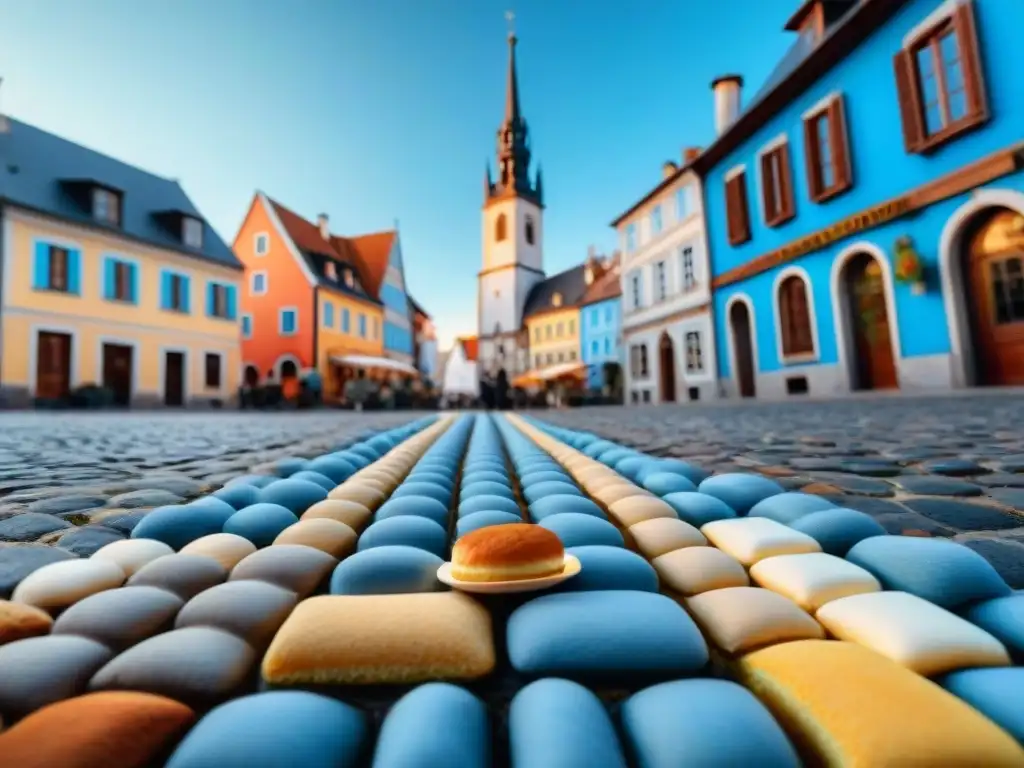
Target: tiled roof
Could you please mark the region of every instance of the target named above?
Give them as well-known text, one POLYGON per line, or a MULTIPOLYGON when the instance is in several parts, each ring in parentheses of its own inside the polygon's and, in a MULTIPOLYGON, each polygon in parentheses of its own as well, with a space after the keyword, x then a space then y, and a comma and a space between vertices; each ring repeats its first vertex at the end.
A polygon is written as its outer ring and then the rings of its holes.
POLYGON ((329 241, 322 237, 319 227, 270 198, 269 201, 286 232, 321 285, 335 291, 349 294, 364 300, 380 303, 378 294, 366 285, 362 264, 349 239, 332 235, 329 241), (353 285, 349 288, 344 279, 345 269, 353 273, 353 285), (334 262, 336 277, 332 278, 327 275, 327 264, 334 262))
POLYGON ((620 278, 619 257, 615 257, 604 274, 597 278, 586 290, 580 304, 582 306, 616 298, 621 295, 621 285, 620 278))
POLYGON ((528 295, 525 303, 523 315, 524 319, 549 311, 579 306, 587 287, 584 276, 585 264, 580 264, 571 268, 547 278, 533 287, 528 295), (561 295, 561 303, 557 307, 552 304, 552 299, 556 293, 561 295))
POLYGON ((206 221, 177 181, 161 177, 17 120, 7 118, 8 131, 0 134, 0 201, 61 219, 70 223, 107 231, 113 235, 127 237, 152 246, 236 268, 242 267, 229 246, 206 221), (68 182, 97 185, 122 192, 122 226, 105 225, 96 221, 91 212, 69 193, 68 182), (203 221, 202 249, 186 247, 177 232, 168 226, 166 216, 173 211, 203 221))
POLYGON ((478 358, 478 337, 463 337, 457 339, 457 343, 461 345, 464 353, 465 359, 470 362, 476 362, 478 358))
POLYGON ((393 230, 368 234, 350 238, 350 243, 354 248, 357 262, 360 266, 360 272, 367 288, 373 295, 378 297, 388 266, 391 252, 397 232, 393 230))

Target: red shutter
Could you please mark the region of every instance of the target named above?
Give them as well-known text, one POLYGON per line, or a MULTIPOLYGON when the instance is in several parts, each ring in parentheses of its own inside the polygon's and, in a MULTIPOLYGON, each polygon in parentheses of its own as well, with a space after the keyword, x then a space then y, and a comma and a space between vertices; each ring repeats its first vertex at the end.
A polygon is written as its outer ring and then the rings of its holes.
POLYGON ((852 186, 853 181, 851 160, 849 153, 850 142, 845 114, 844 96, 840 95, 835 98, 828 108, 828 115, 830 134, 833 147, 832 152, 837 190, 844 190, 852 186))
POLYGON ((736 191, 738 230, 737 234, 739 238, 738 242, 743 243, 750 239, 750 225, 748 196, 744 172, 737 175, 734 180, 736 191))
POLYGON ((792 284, 793 278, 786 278, 779 287, 779 296, 778 296, 783 355, 786 356, 793 354, 793 338, 791 293, 790 289, 792 284))
POLYGON ((738 207, 737 202, 735 178, 728 180, 725 185, 726 209, 727 220, 728 240, 731 245, 735 245, 740 242, 738 224, 738 207))
POLYGON ((954 13, 953 20, 959 46, 964 76, 964 82, 970 115, 979 122, 987 120, 989 116, 986 90, 981 62, 973 4, 972 2, 966 2, 959 5, 954 13))
POLYGON ((912 54, 904 49, 895 55, 894 60, 895 81, 899 103, 905 148, 908 153, 915 153, 920 150, 924 139, 924 130, 922 122, 922 108, 916 70, 912 54))
POLYGON ((770 225, 774 224, 779 215, 782 201, 775 199, 775 168, 772 160, 775 149, 760 155, 762 195, 766 222, 770 225))
POLYGON ((779 156, 778 168, 780 175, 780 187, 782 198, 779 210, 781 221, 787 221, 795 215, 795 199, 794 195, 791 160, 788 141, 778 148, 779 156))
POLYGON ((820 161, 820 150, 816 128, 817 115, 803 121, 805 170, 811 199, 817 201, 823 192, 821 185, 821 175, 819 171, 820 161))

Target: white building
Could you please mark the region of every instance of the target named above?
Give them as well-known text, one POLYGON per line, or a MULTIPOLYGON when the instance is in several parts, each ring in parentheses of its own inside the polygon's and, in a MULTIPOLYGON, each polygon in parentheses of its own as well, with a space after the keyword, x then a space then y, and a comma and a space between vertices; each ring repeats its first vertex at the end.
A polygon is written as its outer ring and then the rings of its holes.
POLYGON ((663 164, 662 181, 611 224, 619 233, 621 245, 622 332, 625 355, 625 399, 627 403, 656 403, 705 400, 717 398, 715 349, 711 311, 710 272, 700 179, 688 167, 701 151, 697 148, 685 149, 681 168, 671 161, 663 164))
POLYGON ((447 401, 451 401, 466 397, 474 399, 478 397, 479 391, 477 363, 478 347, 476 337, 457 338, 451 350, 447 354, 443 369, 442 382, 442 394, 447 401))
POLYGON ((478 306, 479 374, 496 380, 503 369, 509 381, 529 368, 529 341, 524 328, 524 311, 531 289, 546 279, 543 267, 543 192, 540 169, 531 180, 529 168, 530 158, 527 123, 520 113, 515 57, 516 37, 510 34, 505 111, 504 120, 497 134, 498 179, 492 182, 489 165, 485 173, 482 221, 482 268, 478 275, 478 306))

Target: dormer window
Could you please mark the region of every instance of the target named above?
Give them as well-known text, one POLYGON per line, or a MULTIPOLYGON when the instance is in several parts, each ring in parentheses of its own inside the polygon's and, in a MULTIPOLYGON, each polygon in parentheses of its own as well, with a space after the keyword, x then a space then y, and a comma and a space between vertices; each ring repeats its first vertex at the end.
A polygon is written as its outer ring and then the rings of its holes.
POLYGON ((325 274, 326 278, 332 281, 336 281, 338 276, 337 273, 337 269, 336 265, 332 262, 327 262, 325 266, 325 274))
POLYGON ((346 270, 344 274, 344 281, 346 286, 350 289, 354 289, 355 285, 354 275, 351 270, 346 270))
POLYGON ((552 296, 551 303, 553 307, 560 307, 562 304, 562 295, 557 292, 552 296))
POLYGON ((116 226, 121 226, 121 197, 115 192, 95 186, 92 192, 92 214, 94 219, 103 223, 116 226))
POLYGON ((201 249, 203 245, 203 224, 201 220, 191 217, 182 217, 182 241, 187 247, 195 249, 201 249))

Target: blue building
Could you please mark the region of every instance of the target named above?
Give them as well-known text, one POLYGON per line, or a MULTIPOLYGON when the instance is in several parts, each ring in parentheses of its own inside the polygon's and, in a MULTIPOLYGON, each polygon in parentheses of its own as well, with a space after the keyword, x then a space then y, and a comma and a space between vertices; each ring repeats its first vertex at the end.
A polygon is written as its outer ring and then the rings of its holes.
POLYGON ((366 260, 372 263, 385 264, 380 284, 379 297, 384 306, 383 348, 386 356, 415 367, 413 322, 411 306, 406 288, 400 239, 397 230, 364 236, 356 240, 357 250, 368 255, 366 260))
POLYGON ((598 390, 615 387, 621 379, 621 289, 619 259, 616 255, 608 270, 589 285, 581 302, 579 320, 581 353, 580 358, 587 366, 587 381, 589 389, 598 390))
POLYGON ((763 88, 741 108, 741 78, 729 75, 714 82, 717 138, 694 164, 704 179, 708 236, 711 247, 718 368, 723 391, 732 396, 836 395, 864 389, 939 390, 965 386, 1024 384, 1024 61, 1022 0, 810 0, 801 5, 785 27, 798 38, 763 88))

